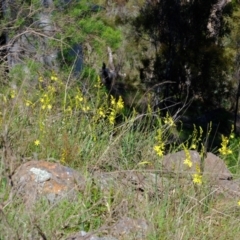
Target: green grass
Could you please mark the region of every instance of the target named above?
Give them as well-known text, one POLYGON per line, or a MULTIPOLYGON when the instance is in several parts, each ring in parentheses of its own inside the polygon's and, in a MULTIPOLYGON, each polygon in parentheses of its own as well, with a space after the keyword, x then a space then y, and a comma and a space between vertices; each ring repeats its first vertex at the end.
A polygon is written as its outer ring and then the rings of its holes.
MULTIPOLYGON (((0 191, 1 207, 0 239, 30 239, 34 236, 44 234, 47 239, 63 239, 71 233, 81 230, 90 231, 97 231, 102 226, 108 226, 127 213, 129 217, 144 219, 148 220, 151 230, 145 239, 238 239, 240 231, 238 224, 240 213, 240 209, 237 204, 237 200, 227 201, 220 197, 218 198, 204 185, 197 186, 191 182, 186 183, 176 177, 163 180, 158 176, 156 181, 162 181, 163 191, 157 186, 157 182, 143 192, 138 193, 131 187, 127 189, 120 180, 116 180, 117 187, 109 188, 103 192, 95 179, 94 182, 88 170, 97 169, 114 174, 132 171, 146 174, 151 170, 161 170, 161 159, 152 148, 160 142, 157 132, 161 131, 163 144, 171 146, 171 152, 182 148, 172 140, 171 132, 174 132, 175 126, 169 126, 169 120, 158 117, 154 124, 150 120, 152 114, 150 110, 144 118, 139 114, 134 113, 123 118, 121 123, 110 124, 109 115, 114 109, 113 105, 109 106, 107 97, 98 84, 96 76, 93 84, 86 78, 82 79, 89 88, 84 95, 76 82, 71 82, 71 88, 67 86, 64 75, 54 75, 57 80, 51 80, 52 72, 42 79, 46 83, 44 87, 41 86, 42 82, 27 91, 29 87, 23 82, 14 92, 7 86, 1 90, 1 134, 10 143, 12 150, 19 160, 15 165, 20 165, 20 156, 29 159, 36 155, 40 159, 57 162, 75 168, 87 177, 87 187, 84 192, 80 193, 75 201, 64 199, 52 205, 47 202, 44 198, 40 200, 29 210, 17 196, 11 196, 11 189, 6 183, 7 172, 5 172, 8 163, 1 161, 1 187, 0 191), (100 107, 104 110, 105 116, 98 115, 100 107), (33 143, 39 139, 39 146, 33 143), (122 202, 127 202, 127 206, 123 206, 122 202), (141 119, 145 119, 145 125, 141 119)), ((128 236, 124 239, 135 239, 128 236)), ((121 110, 116 115, 122 115, 121 110)))

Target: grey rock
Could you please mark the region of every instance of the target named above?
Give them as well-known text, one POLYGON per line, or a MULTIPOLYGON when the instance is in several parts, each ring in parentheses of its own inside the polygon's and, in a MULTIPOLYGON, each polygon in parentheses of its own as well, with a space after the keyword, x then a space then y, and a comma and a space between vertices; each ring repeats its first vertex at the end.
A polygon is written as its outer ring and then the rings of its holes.
POLYGON ((113 226, 110 232, 112 235, 119 238, 122 237, 130 236, 140 240, 142 239, 146 239, 148 231, 149 231, 149 226, 147 222, 143 219, 133 219, 128 217, 124 217, 120 219, 113 225, 113 226))
POLYGON ((53 163, 45 161, 40 161, 32 160, 21 165, 16 171, 12 178, 15 193, 19 196, 21 196, 28 205, 31 205, 35 203, 35 201, 42 197, 46 197, 51 204, 57 200, 65 197, 70 198, 74 198, 78 191, 83 191, 85 187, 85 178, 78 172, 68 167, 62 165, 58 163, 53 163))
POLYGON ((66 240, 119 240, 111 236, 107 236, 99 237, 94 234, 88 233, 84 231, 80 231, 80 232, 73 234, 66 238, 66 240))
POLYGON ((219 157, 212 153, 208 152, 207 155, 207 156, 204 162, 204 175, 209 177, 211 181, 212 180, 230 180, 232 179, 232 175, 230 171, 228 169, 226 165, 223 160, 219 158, 219 157))
POLYGON ((127 217, 123 217, 111 226, 110 225, 109 235, 100 237, 94 234, 85 232, 86 231, 81 231, 75 234, 69 236, 66 240, 116 240, 124 238, 125 239, 134 239, 139 240, 146 239, 148 231, 149 231, 149 226, 147 222, 143 219, 134 219, 127 217))
MULTIPOLYGON (((177 175, 186 176, 189 174, 193 174, 197 172, 196 171, 197 167, 201 166, 201 159, 200 155, 197 151, 189 150, 190 158, 190 159, 192 163, 192 167, 188 167, 184 162, 187 157, 185 151, 181 151, 174 153, 169 154, 163 157, 162 161, 163 163, 163 171, 167 174, 171 174, 173 173, 177 175)), ((207 178, 210 181, 226 180, 230 180, 232 179, 232 175, 231 173, 222 159, 212 153, 207 152, 207 156, 203 161, 203 176, 207 178)))

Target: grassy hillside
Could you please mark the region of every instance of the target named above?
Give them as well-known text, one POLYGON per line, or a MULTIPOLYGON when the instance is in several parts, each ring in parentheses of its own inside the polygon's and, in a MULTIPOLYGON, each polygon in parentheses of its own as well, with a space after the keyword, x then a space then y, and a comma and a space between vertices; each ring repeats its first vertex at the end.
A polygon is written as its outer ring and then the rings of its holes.
MULTIPOLYGON (((59 15, 53 15, 58 31, 48 44, 61 50, 62 64, 59 70, 50 69, 40 65, 29 59, 8 73, 1 74, 0 108, 0 239, 65 239, 70 234, 81 230, 99 233, 98 228, 102 227, 102 235, 114 221, 126 215, 133 218, 144 219, 149 223, 150 229, 146 238, 151 240, 168 239, 187 239, 238 239, 240 233, 239 222, 240 210, 238 198, 225 198, 224 191, 217 195, 202 179, 201 170, 187 182, 178 176, 162 177, 162 157, 168 153, 183 150, 187 153, 191 150, 198 150, 201 154, 205 153, 207 141, 212 130, 211 123, 207 130, 194 126, 190 133, 184 132, 176 117, 170 115, 162 116, 152 108, 150 102, 143 114, 136 108, 129 112, 129 104, 139 97, 138 92, 133 92, 127 104, 125 99, 110 97, 100 79, 100 70, 103 61, 108 61, 107 46, 112 48, 116 65, 122 66, 121 71, 127 74, 126 82, 138 88, 142 91, 146 90, 140 83, 137 69, 142 66, 139 60, 143 54, 152 54, 151 47, 143 42, 141 46, 135 45, 130 23, 131 18, 136 15, 143 1, 131 1, 98 1, 106 9, 89 13, 88 1, 80 1, 71 13, 66 10, 59 15), (64 198, 52 205, 43 198, 30 209, 25 206, 23 200, 14 194, 8 180, 21 164, 31 159, 44 160, 60 163, 73 168, 82 173, 87 178, 87 186, 84 192, 79 192, 78 199, 73 202, 64 198), (139 188, 137 192, 120 185, 105 192, 92 180, 95 172, 105 172, 115 176, 119 174, 135 173, 144 174, 153 173, 149 188, 151 192, 150 196, 139 188), (77 42, 83 42, 85 67, 79 78, 72 74, 73 62, 64 55, 71 44, 77 42), (161 176, 162 189, 157 184, 157 180, 161 176)), ((215 148, 215 152, 225 160, 235 179, 239 179, 239 139, 232 132, 221 137, 221 145, 215 148)), ((126 236, 118 239, 141 239, 134 236, 126 236)))

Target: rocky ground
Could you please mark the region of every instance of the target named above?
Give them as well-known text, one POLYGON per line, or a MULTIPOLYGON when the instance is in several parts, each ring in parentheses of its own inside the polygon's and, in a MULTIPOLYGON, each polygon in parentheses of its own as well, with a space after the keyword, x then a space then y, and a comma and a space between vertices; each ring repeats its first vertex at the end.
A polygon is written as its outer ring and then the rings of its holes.
MULTIPOLYGON (((23 163, 16 171, 12 178, 13 187, 11 196, 21 198, 24 202, 27 208, 31 209, 38 200, 42 198, 46 198, 51 206, 65 198, 71 201, 76 201, 78 194, 84 190, 89 182, 94 183, 102 193, 103 198, 110 195, 114 191, 115 194, 121 195, 122 201, 118 202, 111 213, 112 218, 108 225, 102 226, 94 232, 90 232, 80 231, 69 235, 65 240, 79 240, 83 239, 96 240, 137 239, 146 239, 147 234, 152 230, 153 224, 146 219, 141 219, 135 218, 130 214, 129 209, 136 208, 135 211, 141 211, 140 207, 142 202, 146 199, 160 202, 164 195, 169 194, 174 194, 177 188, 181 187, 183 191, 193 185, 192 176, 194 174, 196 167, 201 165, 201 158, 198 152, 194 151, 189 151, 190 156, 193 164, 191 168, 187 167, 184 163, 187 157, 185 151, 181 151, 163 156, 161 168, 157 169, 150 169, 136 170, 109 172, 98 170, 82 173, 66 166, 56 163, 40 160, 33 160, 23 163), (133 201, 128 201, 130 196, 133 201)), ((208 192, 211 197, 216 199, 216 203, 222 206, 227 202, 232 201, 237 201, 240 197, 240 182, 233 179, 232 175, 223 161, 218 156, 208 152, 203 164, 203 183, 201 187, 207 186, 208 192)), ((201 188, 198 186, 197 192, 201 188)))

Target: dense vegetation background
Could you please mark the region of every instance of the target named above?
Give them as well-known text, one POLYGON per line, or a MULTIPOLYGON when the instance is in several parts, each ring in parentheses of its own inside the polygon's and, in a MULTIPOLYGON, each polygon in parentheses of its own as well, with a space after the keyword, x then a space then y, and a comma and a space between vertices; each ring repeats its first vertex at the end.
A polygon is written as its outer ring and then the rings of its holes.
MULTIPOLYGON (((0 195, 3 202, 8 200, 11 192, 7 183, 20 163, 32 158, 44 159, 87 171, 117 171, 161 169, 161 157, 170 152, 197 150, 203 155, 208 151, 212 151, 223 158, 236 176, 239 172, 239 135, 240 129, 238 101, 240 90, 240 77, 239 73, 240 59, 240 9, 238 0, 226 1, 209 0, 193 1, 162 0, 158 1, 128 0, 103 1, 69 0, 47 0, 9 1, 1 1, 0 12, 0 129, 1 140, 0 195)), ((67 202, 60 203, 57 216, 56 210, 45 203, 40 203, 35 212, 27 213, 17 199, 3 206, 5 223, 0 225, 0 239, 5 239, 1 232, 9 232, 9 239, 17 239, 20 233, 19 229, 24 229, 21 239, 25 239, 37 223, 45 232, 49 239, 72 232, 81 227, 87 231, 97 229, 107 218, 110 204, 121 201, 121 197, 113 192, 107 205, 102 200, 102 192, 91 181, 87 194, 80 197, 82 216, 78 216, 79 206, 67 202), (47 213, 48 225, 40 218, 42 207, 47 213), (74 224, 67 225, 73 214, 74 224), (15 221, 17 215, 23 216, 21 221, 15 221), (62 225, 56 219, 61 218, 62 225)), ((176 226, 175 219, 181 219, 189 227, 185 240, 194 235, 204 238, 195 227, 202 218, 210 222, 206 206, 211 208, 212 200, 208 199, 204 207, 194 208, 180 186, 174 198, 166 198, 160 208, 158 199, 153 203, 147 198, 146 212, 131 212, 154 220, 155 228, 150 239, 157 239, 162 230, 167 232, 176 226), (193 221, 189 217, 187 208, 195 217, 193 221), (160 209, 153 217, 153 211, 160 209)), ((237 237, 236 218, 229 213, 225 219, 225 212, 215 221, 224 224, 224 232, 237 237)), ((211 239, 219 239, 219 229, 214 225, 211 229, 211 239)), ((196 197, 201 197, 195 185, 188 191, 196 197)), ((211 225, 202 223, 202 230, 211 225)), ((166 239, 175 239, 166 234, 166 239)))
MULTIPOLYGON (((36 1, 25 1, 23 5, 20 0, 7 4, 8 1, 3 1, 1 13, 1 51, 2 61, 1 68, 2 84, 10 84, 15 81, 19 84, 23 81, 16 78, 20 71, 28 72, 29 78, 32 82, 38 77, 39 73, 48 70, 54 70, 63 74, 69 74, 79 82, 84 82, 87 77, 96 78, 100 71, 103 62, 107 62, 107 67, 111 67, 108 62, 109 57, 107 47, 112 48, 116 75, 113 85, 120 88, 116 83, 121 82, 121 87, 127 90, 122 92, 129 106, 137 105, 142 112, 146 108, 142 101, 138 102, 128 98, 138 93, 138 99, 148 94, 150 103, 154 110, 160 109, 163 115, 169 112, 173 117, 176 113, 181 117, 185 116, 189 122, 206 125, 211 121, 231 121, 230 126, 234 121, 234 110, 236 110, 238 86, 238 37, 239 33, 238 20, 239 10, 237 1, 224 1, 220 3, 216 1, 170 1, 105 1, 43 1, 43 3, 36 1), (16 72, 15 79, 8 79, 16 72), (126 77, 119 77, 120 72, 126 77)), ((222 131, 221 126, 213 131, 222 131)))

